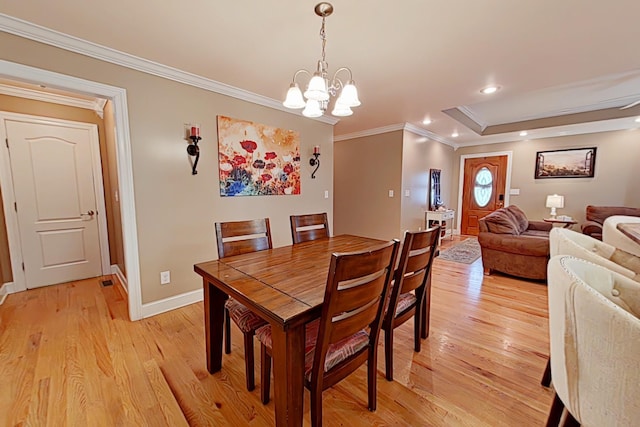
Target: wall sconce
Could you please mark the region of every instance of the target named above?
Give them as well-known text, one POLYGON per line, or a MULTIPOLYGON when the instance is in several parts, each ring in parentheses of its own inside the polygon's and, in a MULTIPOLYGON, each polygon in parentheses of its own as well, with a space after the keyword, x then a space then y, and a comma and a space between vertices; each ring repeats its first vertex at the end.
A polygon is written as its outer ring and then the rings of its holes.
POLYGON ((201 139, 200 134, 200 130, 199 125, 195 124, 196 125, 191 125, 189 133, 189 138, 192 142, 187 146, 187 151, 190 156, 195 156, 195 160, 193 161, 192 168, 192 175, 198 174, 196 170, 199 158, 200 151, 198 143, 201 139))
POLYGON ((546 199, 546 206, 547 208, 551 208, 550 215, 551 218, 556 218, 556 208, 563 208, 564 206, 564 197, 560 195, 554 194, 552 195, 548 195, 546 199))
POLYGON ((318 146, 314 146, 313 156, 308 163, 312 166, 316 166, 311 175, 311 179, 315 179, 315 174, 320 166, 320 162, 319 158, 320 154, 320 147, 318 146))

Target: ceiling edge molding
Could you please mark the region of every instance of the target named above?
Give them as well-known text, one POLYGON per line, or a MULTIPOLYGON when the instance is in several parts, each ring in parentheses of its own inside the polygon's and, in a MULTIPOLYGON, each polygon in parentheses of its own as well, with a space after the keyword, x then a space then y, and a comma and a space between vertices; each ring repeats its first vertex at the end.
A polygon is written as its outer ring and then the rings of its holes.
POLYGON ((399 130, 404 130, 404 124, 395 124, 386 126, 357 132, 334 136, 334 142, 352 139, 369 136, 386 133, 399 130))
MULTIPOLYGON (((113 49, 44 27, 4 14, 0 14, 0 30, 11 34, 107 62, 153 75, 189 85, 266 107, 301 116, 300 112, 295 112, 285 108, 279 101, 213 80, 113 49)), ((340 120, 327 116, 322 116, 313 120, 333 125, 340 120)))
POLYGON ((339 135, 334 137, 334 142, 335 142, 376 135, 400 130, 412 132, 413 133, 430 139, 452 147, 455 149, 459 148, 460 146, 449 141, 441 136, 424 129, 412 124, 404 122, 406 123, 400 123, 377 128, 370 129, 347 134, 339 135))
POLYGON ((411 132, 420 136, 426 137, 430 139, 452 147, 456 149, 460 147, 460 145, 454 143, 439 135, 419 127, 410 123, 404 123, 404 130, 411 132))
POLYGON ((44 102, 52 103, 74 107, 92 110, 99 114, 103 114, 103 110, 106 100, 102 99, 90 100, 76 98, 59 94, 48 93, 41 91, 2 84, 0 84, 0 94, 5 95, 29 99, 44 102))

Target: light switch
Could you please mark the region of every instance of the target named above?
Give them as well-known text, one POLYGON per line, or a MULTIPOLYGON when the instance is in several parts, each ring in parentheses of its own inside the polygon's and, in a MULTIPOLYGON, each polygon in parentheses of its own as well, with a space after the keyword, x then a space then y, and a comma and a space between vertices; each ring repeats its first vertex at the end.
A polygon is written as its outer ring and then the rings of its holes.
POLYGON ((324 198, 327 199, 329 198, 329 192, 330 191, 326 190, 324 192, 324 198))
POLYGON ((393 196, 394 198, 394 190, 389 190, 388 195, 388 197, 392 198, 393 196))
POLYGON ((515 188, 511 188, 509 191, 509 194, 512 195, 519 195, 520 193, 520 189, 515 188))
POLYGON ((405 197, 410 197, 410 190, 406 189, 408 190, 405 190, 405 197))

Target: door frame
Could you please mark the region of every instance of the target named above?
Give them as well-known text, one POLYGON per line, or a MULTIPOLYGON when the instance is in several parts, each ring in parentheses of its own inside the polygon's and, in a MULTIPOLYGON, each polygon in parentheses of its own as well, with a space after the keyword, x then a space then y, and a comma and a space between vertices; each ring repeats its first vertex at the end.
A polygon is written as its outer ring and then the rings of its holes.
POLYGON ((513 151, 500 151, 498 152, 492 152, 468 154, 460 156, 459 175, 458 202, 457 201, 458 211, 456 222, 458 235, 461 231, 462 209, 463 188, 464 182, 464 166, 466 159, 482 157, 507 156, 507 167, 505 185, 505 200, 504 207, 509 206, 511 182, 512 163, 513 151))
MULTIPOLYGON (((101 275, 111 275, 111 269, 109 261, 109 247, 106 217, 106 206, 104 196, 104 189, 98 137, 98 129, 96 124, 17 113, 0 111, 0 137, 7 138, 4 125, 6 120, 13 120, 46 125, 62 125, 73 128, 89 131, 89 140, 93 177, 93 190, 95 194, 96 209, 98 212, 97 219, 101 269, 101 275)), ((22 266, 24 259, 19 230, 19 215, 12 206, 15 201, 15 196, 11 163, 8 146, 0 150, 0 161, 3 166, 0 176, 0 187, 2 191, 5 216, 13 276, 13 291, 23 291, 27 289, 26 276, 22 266)))
MULTIPOLYGON (((125 266, 127 274, 125 286, 128 294, 128 307, 130 320, 138 320, 142 318, 142 306, 139 255, 133 177, 130 131, 126 89, 108 85, 12 62, 0 59, 0 77, 35 84, 43 84, 50 87, 92 96, 105 98, 112 101, 114 113, 116 144, 117 172, 119 183, 119 187, 125 266)), ((8 291, 13 291, 11 285, 8 291)))

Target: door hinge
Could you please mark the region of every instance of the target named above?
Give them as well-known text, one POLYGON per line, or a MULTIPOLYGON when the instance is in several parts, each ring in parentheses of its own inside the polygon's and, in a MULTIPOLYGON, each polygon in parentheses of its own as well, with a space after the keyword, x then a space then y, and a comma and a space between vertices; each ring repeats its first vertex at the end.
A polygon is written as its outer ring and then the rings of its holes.
POLYGON ((22 264, 22 270, 25 271, 25 265, 23 261, 22 264))
POLYGON ((14 208, 17 213, 17 202, 14 202, 14 208))
POLYGON ((5 138, 6 147, 9 148, 8 139, 9 138, 5 138))

